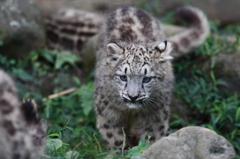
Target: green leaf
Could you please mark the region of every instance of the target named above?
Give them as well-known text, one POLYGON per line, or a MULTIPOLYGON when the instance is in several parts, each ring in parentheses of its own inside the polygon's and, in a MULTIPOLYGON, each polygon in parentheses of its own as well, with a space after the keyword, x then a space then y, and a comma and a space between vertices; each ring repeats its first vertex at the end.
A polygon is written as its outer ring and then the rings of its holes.
POLYGON ((53 55, 49 53, 49 51, 44 50, 44 52, 42 56, 49 62, 52 63, 54 60, 53 55))
POLYGON ((224 113, 220 112, 217 117, 213 122, 215 124, 217 124, 222 117, 223 119, 223 114, 224 113))
POLYGON ((232 116, 231 115, 227 115, 227 118, 231 121, 229 122, 233 123, 233 119, 234 120, 232 116))
POLYGON ((68 126, 65 126, 65 128, 73 132, 74 133, 75 133, 74 129, 68 126))
POLYGON ((236 112, 235 119, 236 122, 240 120, 240 107, 239 107, 236 112))
POLYGON ((84 105, 84 109, 83 112, 85 116, 88 116, 92 109, 91 105, 93 105, 93 102, 84 102, 83 107, 84 105))
POLYGON ((93 109, 93 100, 94 102, 93 97, 94 92, 93 87, 93 83, 89 83, 88 85, 84 85, 77 91, 75 92, 79 93, 82 100, 81 99, 82 103, 81 101, 81 107, 83 108, 83 112, 85 116, 88 116, 89 114, 93 109))
POLYGON ((82 84, 81 83, 80 79, 78 77, 74 76, 73 79, 74 82, 78 85, 82 84))
POLYGON ((15 76, 16 76, 22 80, 25 81, 32 81, 33 79, 33 77, 28 73, 22 69, 19 69, 17 68, 13 70, 13 74, 15 74, 15 76))
POLYGON ((59 149, 61 146, 62 148, 62 141, 59 139, 47 139, 46 144, 46 145, 48 149, 48 150, 53 151, 59 149))
POLYGON ((39 55, 37 51, 31 51, 28 57, 31 61, 36 61, 38 59, 39 55))
POLYGON ((79 153, 75 151, 68 151, 66 154, 65 159, 77 159, 79 155, 79 153))
POLYGON ((210 67, 211 69, 214 68, 216 62, 214 61, 216 61, 215 58, 216 57, 213 57, 209 60, 211 60, 211 66, 210 67))
POLYGON ((236 137, 237 129, 234 129, 231 133, 231 140, 232 140, 236 137))
MULTIPOLYGON (((151 145, 145 142, 147 141, 143 138, 142 138, 139 143, 138 146, 136 146, 131 149, 127 152, 126 157, 130 158, 129 157, 133 158, 131 157, 135 156, 135 157, 147 150, 147 148, 151 147, 149 146, 151 145)), ((150 138, 150 136, 148 136, 148 141, 150 138)))
POLYGON ((57 52, 57 56, 55 64, 55 69, 60 69, 64 63, 74 64, 76 62, 80 60, 81 59, 77 56, 68 52, 59 52, 58 54, 57 52))
POLYGON ((29 92, 25 93, 25 94, 23 98, 24 99, 26 99, 30 97, 30 92, 29 92))
POLYGON ((216 82, 216 79, 213 71, 211 71, 210 74, 212 80, 215 86, 216 82))
POLYGON ((54 134, 50 134, 47 136, 51 138, 52 137, 58 137, 60 135, 57 133, 52 133, 54 134))

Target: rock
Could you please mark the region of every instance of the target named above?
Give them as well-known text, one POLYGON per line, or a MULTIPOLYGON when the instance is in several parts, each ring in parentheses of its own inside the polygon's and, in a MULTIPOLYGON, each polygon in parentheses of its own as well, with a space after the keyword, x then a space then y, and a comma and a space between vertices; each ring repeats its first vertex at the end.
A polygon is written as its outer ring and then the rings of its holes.
POLYGON ((139 156, 135 156, 131 159, 143 158, 148 159, 237 159, 236 154, 234 149, 228 141, 224 138, 213 131, 206 128, 198 127, 194 126, 190 126, 181 129, 174 133, 170 135, 159 140, 151 146, 144 152, 139 156))
MULTIPOLYGON (((240 41, 236 39, 236 36, 232 35, 224 35, 224 40, 226 40, 231 44, 226 45, 225 48, 227 48, 231 49, 232 45, 236 45, 236 50, 233 50, 230 54, 227 49, 223 50, 220 52, 214 57, 213 58, 199 64, 199 68, 201 68, 204 72, 209 73, 209 70, 213 69, 215 74, 216 79, 220 79, 224 81, 227 85, 228 86, 222 86, 220 87, 222 91, 228 92, 232 94, 236 92, 240 94, 240 64, 239 66, 240 60, 240 41), (211 66, 214 60, 214 66, 212 69, 211 66), (223 52, 226 51, 227 53, 223 52)), ((222 40, 223 38, 218 35, 213 35, 214 38, 222 40)))
POLYGON ((35 4, 33 0, 1 0, 0 3, 0 41, 4 42, 0 49, 0 53, 12 58, 20 58, 26 56, 31 50, 39 47, 45 45, 45 34, 43 22, 40 11, 35 4))
POLYGON ((228 54, 219 54, 215 59, 216 64, 215 67, 216 77, 223 80, 227 85, 227 87, 224 87, 221 89, 226 91, 226 90, 231 93, 235 93, 236 92, 240 94, 240 64, 239 66, 240 60, 240 52, 236 52, 238 53, 228 54))

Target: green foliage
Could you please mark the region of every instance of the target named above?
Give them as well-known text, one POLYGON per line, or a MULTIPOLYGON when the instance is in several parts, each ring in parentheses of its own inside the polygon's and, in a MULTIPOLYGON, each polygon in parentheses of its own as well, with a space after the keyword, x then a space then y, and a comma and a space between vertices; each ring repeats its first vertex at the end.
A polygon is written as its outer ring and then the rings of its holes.
POLYGON ((175 21, 173 17, 174 17, 175 13, 175 12, 172 11, 167 13, 166 14, 164 17, 161 17, 161 22, 165 23, 166 24, 173 24, 175 21))
POLYGON ((62 141, 58 139, 47 139, 46 144, 47 150, 51 152, 50 153, 54 151, 56 152, 56 150, 63 146, 62 141))
MULTIPOLYGON (((140 155, 150 147, 150 144, 146 142, 152 137, 150 136, 149 135, 147 141, 143 138, 139 141, 138 145, 126 151, 123 149, 122 152, 115 150, 116 151, 111 151, 108 153, 107 154, 117 153, 116 156, 113 157, 113 159, 128 159, 132 158, 130 159, 138 158, 136 159, 141 159, 141 156, 140 155)), ((124 144, 121 146, 124 148, 124 144)))
MULTIPOLYGON (((139 142, 138 146, 133 147, 133 148, 128 151, 125 157, 128 158, 136 156, 138 156, 146 150, 147 150, 148 147, 149 149, 150 144, 146 143, 146 141, 144 138, 139 142)), ((148 140, 151 138, 149 135, 148 140)))
POLYGON ((5 35, 1 27, 0 29, 0 48, 3 44, 3 43, 2 39, 5 35))
POLYGON ((149 1, 143 1, 139 3, 138 7, 143 9, 144 10, 145 10, 150 13, 154 15, 158 15, 157 14, 159 11, 159 7, 158 9, 159 4, 157 0, 152 1, 151 2, 149 1))
POLYGON ((56 145, 51 146, 47 146, 47 150, 46 155, 52 158, 80 158, 84 157, 89 158, 94 158, 100 154, 98 150, 99 150, 99 145, 96 144, 98 140, 102 143, 99 135, 93 135, 98 133, 95 127, 95 119, 93 113, 93 83, 91 82, 86 85, 82 85, 75 91, 67 95, 57 97, 53 99, 48 99, 42 103, 45 107, 43 114, 42 113, 43 118, 47 119, 51 124, 48 130, 48 138, 47 142, 57 140, 56 145), (59 139, 63 144, 58 143, 59 139))
MULTIPOLYGON (((238 158, 240 155, 240 108, 240 99, 239 94, 235 93, 230 94, 222 89, 228 87, 226 83, 222 80, 217 78, 214 71, 215 65, 215 56, 221 53, 229 54, 237 50, 237 45, 239 38, 237 37, 235 42, 229 43, 231 42, 226 41, 225 36, 217 37, 212 35, 207 38, 205 43, 196 50, 195 50, 193 54, 184 57, 176 62, 174 65, 176 77, 176 82, 175 86, 174 93, 186 103, 189 107, 191 114, 188 114, 188 122, 178 116, 174 115, 176 120, 171 122, 171 128, 177 130, 183 126, 192 125, 196 125, 209 128, 215 131, 219 134, 225 137, 235 148, 238 154, 238 158), (199 59, 201 62, 209 60, 210 61, 210 70, 205 70, 199 63, 199 59)), ((219 31, 216 27, 217 23, 211 23, 213 33, 217 33, 223 35, 231 33, 234 35, 235 31, 239 31, 239 26, 232 28, 232 27, 225 29, 225 33, 223 30, 219 31)))
POLYGON ((79 157, 79 153, 75 151, 68 151, 66 154, 65 158, 68 159, 77 159, 79 157))
MULTIPOLYGON (((213 22, 209 22, 211 27, 211 35, 208 36, 205 43, 202 45, 195 51, 196 55, 200 55, 205 58, 210 58, 222 53, 229 53, 229 54, 234 52, 237 51, 238 46, 239 42, 239 37, 237 33, 236 35, 236 32, 240 34, 239 27, 239 26, 234 29, 231 27, 223 31, 218 31, 220 30, 216 28, 219 24, 219 22, 217 21, 211 21, 213 22), (234 41, 230 40, 232 41, 227 40, 228 37, 231 32, 232 34, 230 35, 234 35, 236 36, 236 40, 234 41)), ((213 64, 212 66, 214 66, 213 64)))
MULTIPOLYGON (((33 61, 39 60, 38 59, 40 58, 44 58, 45 61, 51 63, 49 64, 53 64, 55 69, 57 70, 61 68, 61 69, 65 67, 62 66, 67 63, 71 65, 75 68, 77 67, 75 63, 81 60, 80 59, 77 55, 75 55, 69 52, 63 51, 60 52, 55 50, 41 49, 43 50, 33 51, 31 52, 29 57, 27 57, 33 61)), ((67 69, 69 67, 68 65, 67 69)))
POLYGON ((32 97, 40 101, 43 96, 48 93, 43 90, 38 89, 40 88, 45 87, 47 89, 53 88, 51 94, 58 90, 53 89, 58 86, 63 90, 69 88, 74 82, 74 86, 80 85, 78 81, 76 75, 80 74, 76 63, 80 60, 76 55, 71 54, 67 52, 61 52, 53 51, 46 49, 40 49, 37 51, 32 51, 26 58, 22 59, 10 59, 0 54, 0 68, 4 69, 9 73, 16 79, 16 83, 17 87, 21 90, 20 93, 20 98, 28 97, 32 97), (72 79, 69 78, 69 74, 72 68, 76 71, 75 75, 70 76, 72 79), (73 81, 72 83, 68 82, 63 82, 63 80, 73 81), (52 82, 45 82, 43 86, 43 81, 54 81, 52 82), (22 93, 22 92, 29 93, 26 95, 22 93), (46 86, 49 84, 49 87, 46 86), (53 86, 50 85, 55 85, 53 86))
POLYGON ((83 112, 85 116, 89 116, 89 115, 93 108, 92 109, 93 105, 93 95, 94 91, 93 90, 93 85, 94 87, 93 83, 88 83, 87 85, 83 85, 79 90, 75 92, 76 94, 80 95, 81 99, 80 98, 81 102, 81 106, 83 110, 83 112))

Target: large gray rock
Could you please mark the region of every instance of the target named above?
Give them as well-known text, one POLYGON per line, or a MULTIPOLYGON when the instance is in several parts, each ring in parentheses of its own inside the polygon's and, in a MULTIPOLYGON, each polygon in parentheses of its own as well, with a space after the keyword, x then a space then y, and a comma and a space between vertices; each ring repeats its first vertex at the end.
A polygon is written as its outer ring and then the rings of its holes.
POLYGON ((33 0, 0 0, 0 41, 3 41, 3 44, 0 48, 0 53, 8 56, 9 57, 17 58, 22 57, 26 55, 33 49, 44 45, 45 41, 45 33, 43 25, 44 24, 42 19, 40 10, 38 9, 33 0))
POLYGON ((224 138, 213 131, 206 128, 189 126, 181 129, 178 131, 172 134, 167 137, 164 137, 155 143, 139 156, 137 157, 132 157, 132 159, 142 158, 149 159, 237 159, 236 154, 234 149, 228 141, 224 138))

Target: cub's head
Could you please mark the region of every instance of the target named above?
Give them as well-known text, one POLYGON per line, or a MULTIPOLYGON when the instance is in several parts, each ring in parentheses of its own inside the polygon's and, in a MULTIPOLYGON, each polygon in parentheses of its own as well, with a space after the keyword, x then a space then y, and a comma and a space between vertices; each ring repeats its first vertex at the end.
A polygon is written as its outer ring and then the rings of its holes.
POLYGON ((123 43, 109 43, 107 46, 107 54, 108 58, 107 61, 109 68, 109 72, 112 78, 112 82, 113 86, 117 89, 122 100, 127 103, 128 108, 136 108, 141 107, 141 105, 153 102, 153 98, 157 98, 152 96, 153 92, 164 87, 163 85, 166 74, 171 70, 171 65, 169 61, 173 58, 170 54, 172 50, 172 43, 165 41, 155 46, 150 46, 139 44, 130 44, 130 45, 123 43))

